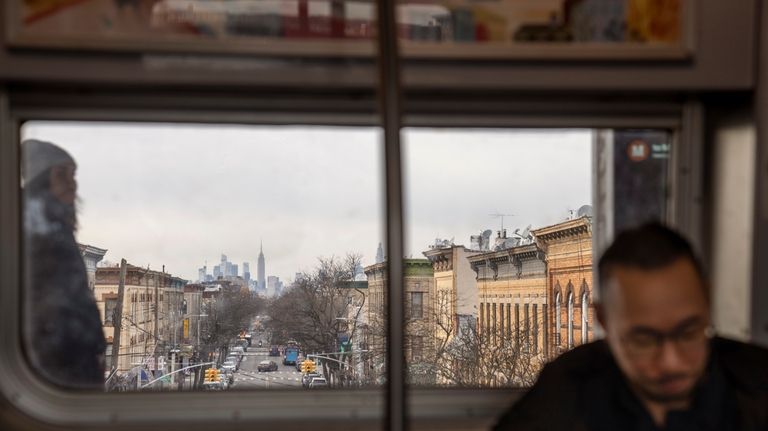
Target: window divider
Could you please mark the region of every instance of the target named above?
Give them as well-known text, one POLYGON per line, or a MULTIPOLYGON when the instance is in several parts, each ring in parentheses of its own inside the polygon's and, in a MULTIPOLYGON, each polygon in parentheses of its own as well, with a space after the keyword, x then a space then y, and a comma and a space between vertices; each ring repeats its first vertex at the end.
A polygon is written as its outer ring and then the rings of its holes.
POLYGON ((407 403, 405 385, 406 367, 404 343, 405 339, 404 323, 405 319, 404 294, 403 200, 400 133, 402 120, 400 74, 395 0, 379 0, 377 4, 377 18, 378 34, 377 38, 378 54, 379 88, 378 97, 383 128, 385 161, 387 252, 388 289, 387 352, 386 356, 387 362, 386 408, 384 426, 387 431, 407 431, 407 403))

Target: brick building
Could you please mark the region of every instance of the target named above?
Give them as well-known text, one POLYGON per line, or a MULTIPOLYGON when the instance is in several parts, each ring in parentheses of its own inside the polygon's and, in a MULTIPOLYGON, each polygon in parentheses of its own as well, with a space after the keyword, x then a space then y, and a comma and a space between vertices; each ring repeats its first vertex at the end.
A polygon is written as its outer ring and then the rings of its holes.
POLYGON ((538 245, 546 256, 547 295, 549 326, 549 355, 556 355, 593 339, 594 317, 591 305, 593 294, 592 223, 590 217, 585 216, 538 229, 532 231, 538 245))
MULTIPOLYGON (((406 306, 405 315, 406 323, 406 358, 411 366, 420 362, 429 356, 433 345, 434 333, 434 313, 431 306, 435 297, 434 281, 432 265, 428 259, 404 259, 404 287, 406 306)), ((368 317, 369 327, 368 342, 370 349, 374 352, 385 352, 384 335, 386 326, 387 268, 387 261, 363 268, 368 281, 367 293, 368 297, 368 317)), ((374 367, 383 364, 384 356, 374 358, 374 367)))
POLYGON ((96 269, 94 293, 99 311, 102 317, 104 334, 107 341, 107 362, 108 368, 116 366, 119 372, 124 372, 147 361, 154 353, 156 347, 161 350, 168 348, 175 338, 179 343, 183 335, 178 335, 182 328, 181 320, 183 301, 183 289, 187 281, 167 273, 145 269, 127 264, 122 311, 122 324, 120 334, 119 360, 115 362, 111 356, 114 331, 114 311, 117 305, 120 266, 102 267, 96 269), (154 335, 155 327, 155 310, 159 310, 157 317, 158 338, 161 343, 156 343, 154 335))

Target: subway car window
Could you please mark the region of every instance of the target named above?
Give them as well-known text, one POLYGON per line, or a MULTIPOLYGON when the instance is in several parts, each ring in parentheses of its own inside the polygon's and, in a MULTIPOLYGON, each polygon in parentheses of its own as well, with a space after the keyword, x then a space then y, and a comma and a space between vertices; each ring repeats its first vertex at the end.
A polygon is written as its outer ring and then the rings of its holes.
MULTIPOLYGON (((404 272, 406 315, 405 326, 408 381, 412 386, 465 387, 527 387, 533 384, 544 365, 564 352, 595 339, 596 321, 591 304, 594 296, 593 257, 593 224, 597 222, 593 208, 593 181, 598 177, 592 154, 598 154, 599 163, 612 165, 613 223, 625 228, 665 217, 666 172, 672 136, 664 130, 610 130, 611 142, 596 141, 597 130, 581 129, 439 129, 410 128, 405 130, 406 259, 404 272)), ((366 272, 376 276, 384 265, 366 272)))
POLYGON ((617 429, 710 423, 716 429, 764 428, 765 346, 768 339, 768 194, 768 49, 768 8, 757 0, 65 0, 10 0, 0 2, 0 334, 0 430, 218 429, 495 430, 588 428, 605 419, 617 429))
POLYGON ((379 132, 374 128, 298 127, 28 121, 22 127, 23 229, 26 356, 34 370, 53 384, 67 388, 114 392, 137 391, 207 391, 281 389, 344 389, 380 386, 385 368, 383 352, 368 348, 368 287, 364 269, 382 255, 383 231, 379 132))

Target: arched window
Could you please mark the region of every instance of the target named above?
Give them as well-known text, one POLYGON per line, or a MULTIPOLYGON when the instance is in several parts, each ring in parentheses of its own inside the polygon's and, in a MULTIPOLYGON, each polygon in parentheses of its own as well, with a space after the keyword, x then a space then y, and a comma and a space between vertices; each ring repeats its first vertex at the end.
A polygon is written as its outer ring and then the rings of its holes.
POLYGON ((588 343, 588 308, 589 298, 588 293, 586 289, 582 292, 581 301, 581 340, 582 344, 588 343))
POLYGON ((560 347, 561 344, 561 296, 560 292, 557 292, 555 298, 555 344, 560 347))
POLYGON ((569 349, 573 347, 573 292, 568 292, 568 347, 569 349))

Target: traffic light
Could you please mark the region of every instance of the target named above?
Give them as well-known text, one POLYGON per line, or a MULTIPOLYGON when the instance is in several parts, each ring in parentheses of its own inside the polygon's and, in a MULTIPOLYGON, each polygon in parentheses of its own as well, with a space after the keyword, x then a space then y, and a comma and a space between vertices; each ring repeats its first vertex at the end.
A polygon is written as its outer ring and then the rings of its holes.
POLYGON ((219 370, 215 368, 210 368, 205 370, 205 374, 204 376, 205 382, 219 382, 220 379, 219 374, 219 370))
POLYGON ((309 373, 316 371, 316 365, 314 361, 310 360, 306 360, 302 362, 301 367, 302 372, 306 374, 309 373))

